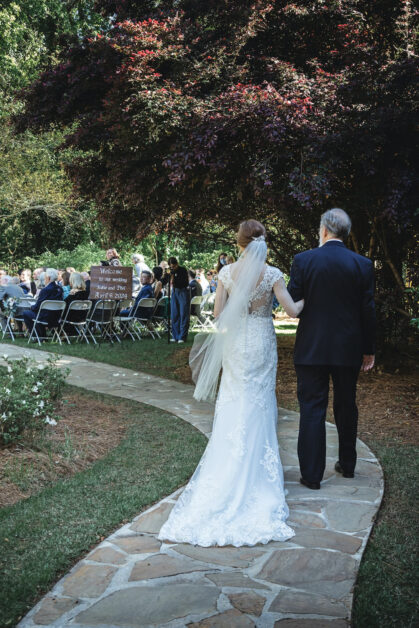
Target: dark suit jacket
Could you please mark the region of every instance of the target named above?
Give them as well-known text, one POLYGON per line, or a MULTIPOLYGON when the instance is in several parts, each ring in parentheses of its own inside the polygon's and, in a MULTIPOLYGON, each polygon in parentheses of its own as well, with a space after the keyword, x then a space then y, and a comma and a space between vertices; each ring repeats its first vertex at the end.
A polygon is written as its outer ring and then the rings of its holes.
POLYGON ((193 279, 189 284, 191 299, 195 297, 196 296, 202 296, 202 287, 196 279, 193 279))
POLYGON ((298 326, 294 354, 294 364, 310 365, 360 366, 363 354, 371 355, 375 353, 374 268, 370 260, 347 249, 341 241, 328 241, 323 246, 296 255, 293 262, 288 290, 295 301, 304 298, 305 302, 298 326))
MULTIPOLYGON (((55 282, 51 282, 41 290, 38 297, 36 303, 31 307, 31 311, 38 312, 39 309, 42 302, 46 300, 63 300, 63 292, 62 287, 55 282)), ((56 324, 61 314, 62 313, 53 311, 49 312, 46 311, 41 314, 40 320, 47 321, 51 324, 56 324)))
MULTIPOLYGON (((153 288, 151 284, 147 284, 142 286, 140 291, 135 299, 134 308, 142 298, 154 298, 154 292, 153 288)), ((150 309, 146 308, 139 307, 136 312, 136 318, 147 318, 151 317, 152 312, 150 309)), ((125 310, 121 311, 121 315, 128 315, 129 310, 125 310)))

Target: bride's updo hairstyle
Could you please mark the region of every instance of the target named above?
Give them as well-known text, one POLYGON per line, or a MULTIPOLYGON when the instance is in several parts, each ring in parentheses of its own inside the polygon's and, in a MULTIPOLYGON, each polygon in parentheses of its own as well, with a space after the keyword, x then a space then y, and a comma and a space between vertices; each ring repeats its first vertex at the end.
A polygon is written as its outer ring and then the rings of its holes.
POLYGON ((240 224, 237 236, 237 242, 240 247, 246 248, 249 243, 255 238, 261 236, 266 236, 266 230, 264 226, 259 222, 255 220, 251 219, 243 222, 240 224))

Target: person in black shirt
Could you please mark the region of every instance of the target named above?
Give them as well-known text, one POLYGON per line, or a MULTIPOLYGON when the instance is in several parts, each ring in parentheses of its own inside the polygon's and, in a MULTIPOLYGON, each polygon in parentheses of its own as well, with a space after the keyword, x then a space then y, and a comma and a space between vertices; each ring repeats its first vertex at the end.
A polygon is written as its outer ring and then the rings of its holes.
POLYGON ((172 329, 172 342, 176 342, 183 343, 187 338, 189 326, 189 286, 188 273, 186 268, 179 266, 177 259, 171 256, 168 261, 170 270, 172 290, 171 307, 172 329))

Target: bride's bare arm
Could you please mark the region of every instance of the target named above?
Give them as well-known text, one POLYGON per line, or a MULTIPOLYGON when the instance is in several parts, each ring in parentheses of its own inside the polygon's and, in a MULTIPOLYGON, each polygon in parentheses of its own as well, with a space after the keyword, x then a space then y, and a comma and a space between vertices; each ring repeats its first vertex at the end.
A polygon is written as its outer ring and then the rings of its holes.
POLYGON ((294 318, 298 316, 302 310, 304 306, 304 301, 303 299, 296 302, 295 303, 287 289, 284 279, 281 278, 274 284, 273 289, 276 297, 280 304, 284 309, 289 316, 294 318))
POLYGON ((226 303, 228 297, 228 293, 223 284, 219 278, 217 286, 214 307, 214 317, 217 318, 221 313, 226 303))

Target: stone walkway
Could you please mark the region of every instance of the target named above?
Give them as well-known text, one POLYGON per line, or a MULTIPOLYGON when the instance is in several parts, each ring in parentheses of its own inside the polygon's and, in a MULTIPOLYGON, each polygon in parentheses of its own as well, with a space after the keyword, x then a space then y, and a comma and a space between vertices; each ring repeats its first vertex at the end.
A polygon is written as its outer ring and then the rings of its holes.
MULTIPOLYGON (((201 628, 217 627, 342 628, 348 625, 351 613, 353 588, 359 566, 383 493, 383 477, 380 465, 366 445, 358 441, 359 460, 354 479, 344 479, 333 471, 337 456, 337 435, 333 425, 327 424, 327 466, 321 491, 312 491, 300 485, 296 444, 299 414, 280 408, 278 432, 290 508, 290 525, 294 527, 297 536, 285 543, 274 542, 253 547, 203 548, 191 545, 160 543, 156 537, 182 489, 164 499, 115 532, 72 568, 18 625, 22 628, 32 628, 39 626, 85 628, 124 628, 153 626, 201 628)), ((209 437, 214 406, 193 401, 191 386, 141 373, 62 355, 59 363, 70 368, 69 383, 88 389, 140 401, 169 411, 187 421, 209 437)), ((12 357, 21 357, 27 350, 20 347, 2 344, 0 351, 12 357)), ((31 355, 39 361, 45 361, 48 353, 30 349, 31 355)))

